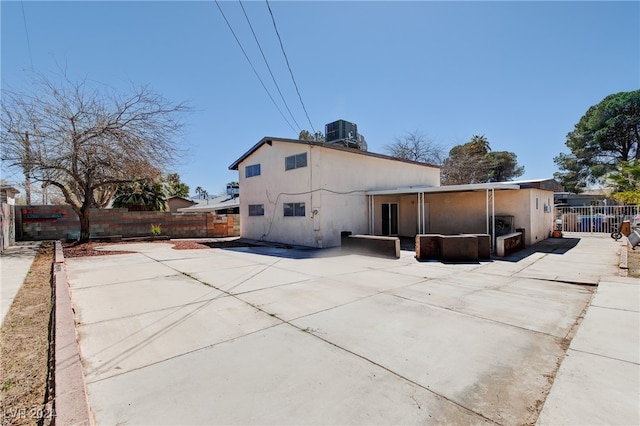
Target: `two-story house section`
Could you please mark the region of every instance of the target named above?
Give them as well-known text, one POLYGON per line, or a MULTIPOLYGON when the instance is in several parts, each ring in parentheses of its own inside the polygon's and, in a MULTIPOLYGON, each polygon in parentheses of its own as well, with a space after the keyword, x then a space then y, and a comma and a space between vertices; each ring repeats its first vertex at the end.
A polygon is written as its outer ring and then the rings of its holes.
POLYGON ((411 186, 436 187, 440 184, 440 168, 434 165, 399 159, 333 144, 279 138, 265 137, 228 167, 239 172, 241 229, 241 236, 245 238, 313 247, 328 247, 339 246, 341 232, 366 233, 373 229, 376 234, 415 236, 418 219, 428 208, 416 205, 417 197, 408 197, 387 203, 381 196, 374 204, 367 191, 391 189, 411 186))

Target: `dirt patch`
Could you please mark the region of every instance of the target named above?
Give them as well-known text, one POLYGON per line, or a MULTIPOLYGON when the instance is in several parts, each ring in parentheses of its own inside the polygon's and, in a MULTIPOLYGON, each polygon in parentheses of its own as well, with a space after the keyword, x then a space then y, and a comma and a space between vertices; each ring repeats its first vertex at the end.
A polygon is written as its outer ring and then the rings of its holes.
POLYGON ((168 244, 172 244, 172 248, 177 250, 198 249, 209 249, 209 246, 193 241, 169 241, 165 240, 161 241, 140 240, 134 241, 111 243, 100 242, 76 243, 64 243, 63 246, 64 258, 71 258, 91 256, 100 256, 127 253, 133 253, 122 247, 112 250, 96 250, 97 247, 103 247, 112 244, 120 244, 124 245, 129 244, 134 244, 143 242, 147 243, 168 244))
POLYGON ((627 261, 628 265, 628 276, 633 277, 640 277, 640 246, 637 246, 635 251, 631 249, 630 245, 628 245, 628 257, 627 261))
POLYGON ((51 408, 52 404, 52 382, 49 378, 49 360, 51 313, 53 307, 52 298, 52 282, 53 246, 52 242, 43 242, 35 257, 30 270, 22 286, 16 295, 0 331, 1 336, 0 349, 0 375, 1 379, 0 400, 0 411, 3 425, 52 424, 51 408))

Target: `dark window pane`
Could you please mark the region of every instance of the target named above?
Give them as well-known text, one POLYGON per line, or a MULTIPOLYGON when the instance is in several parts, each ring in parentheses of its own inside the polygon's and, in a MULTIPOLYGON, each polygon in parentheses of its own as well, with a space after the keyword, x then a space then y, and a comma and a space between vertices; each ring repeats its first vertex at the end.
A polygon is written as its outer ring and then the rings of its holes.
POLYGON ((290 170, 295 168, 295 156, 285 157, 285 170, 290 170))
POLYGON ((296 168, 306 167, 307 165, 307 155, 308 154, 304 153, 296 156, 296 168))

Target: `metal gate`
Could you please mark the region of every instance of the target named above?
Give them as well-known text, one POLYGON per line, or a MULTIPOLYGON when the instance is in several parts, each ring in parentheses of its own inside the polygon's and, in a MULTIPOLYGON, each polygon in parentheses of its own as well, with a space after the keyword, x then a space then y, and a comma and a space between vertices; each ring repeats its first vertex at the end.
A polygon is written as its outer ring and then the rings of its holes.
POLYGON ((559 207, 555 207, 556 226, 561 225, 562 232, 579 232, 602 233, 609 233, 618 230, 623 220, 630 220, 632 228, 636 227, 640 227, 640 205, 633 206, 607 206, 559 207))

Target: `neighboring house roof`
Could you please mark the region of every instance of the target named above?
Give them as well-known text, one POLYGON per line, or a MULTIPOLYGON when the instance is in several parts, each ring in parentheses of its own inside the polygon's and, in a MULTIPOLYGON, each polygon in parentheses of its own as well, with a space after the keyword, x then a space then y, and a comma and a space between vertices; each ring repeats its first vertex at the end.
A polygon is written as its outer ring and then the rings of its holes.
POLYGON ((292 139, 268 137, 264 137, 256 144, 229 166, 229 170, 238 170, 239 164, 265 144, 271 146, 273 141, 281 142, 304 145, 309 145, 346 152, 358 155, 362 155, 384 159, 403 162, 437 168, 441 167, 431 164, 425 163, 374 153, 346 147, 340 145, 323 142, 296 140, 298 139, 292 139))
POLYGON ((0 187, 0 191, 4 192, 9 195, 8 196, 12 197, 19 193, 20 191, 13 187, 9 185, 3 185, 1 186, 0 187))
POLYGON ((179 213, 200 212, 211 212, 219 210, 239 207, 240 205, 239 197, 230 198, 226 195, 218 197, 209 200, 209 204, 200 203, 189 207, 181 208, 177 210, 179 213))
POLYGON ((534 188, 553 191, 556 192, 561 191, 565 188, 559 182, 552 178, 544 178, 542 179, 523 180, 504 182, 506 183, 515 184, 519 185, 521 189, 530 188, 534 188))
POLYGON ((196 202, 194 200, 179 196, 172 196, 168 198, 167 201, 172 200, 181 200, 192 203, 192 204, 196 204, 196 202))

